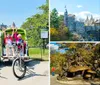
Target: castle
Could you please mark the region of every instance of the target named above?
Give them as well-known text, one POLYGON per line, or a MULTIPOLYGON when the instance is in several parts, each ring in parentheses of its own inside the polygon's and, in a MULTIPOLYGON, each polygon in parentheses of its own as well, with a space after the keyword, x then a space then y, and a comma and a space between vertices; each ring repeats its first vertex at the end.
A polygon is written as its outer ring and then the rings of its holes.
POLYGON ((80 36, 80 39, 78 40, 82 41, 86 41, 84 40, 89 41, 100 41, 100 35, 99 37, 100 33, 100 19, 96 20, 94 19, 92 15, 91 16, 90 20, 87 15, 87 19, 85 20, 79 20, 81 21, 77 20, 76 21, 75 15, 71 14, 68 14, 67 9, 65 9, 64 18, 64 23, 66 27, 68 27, 70 32, 75 33, 80 36))
POLYGON ((2 30, 2 28, 7 28, 7 25, 4 25, 3 22, 0 26, 0 30, 2 30))

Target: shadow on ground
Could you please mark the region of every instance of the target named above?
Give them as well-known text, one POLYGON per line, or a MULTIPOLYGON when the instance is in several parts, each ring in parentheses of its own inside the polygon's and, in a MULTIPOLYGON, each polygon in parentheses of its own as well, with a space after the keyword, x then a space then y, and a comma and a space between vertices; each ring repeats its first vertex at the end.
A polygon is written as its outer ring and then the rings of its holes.
POLYGON ((27 63, 26 62, 27 70, 27 74, 23 79, 19 79, 19 80, 23 80, 29 78, 29 77, 40 76, 48 76, 45 74, 36 74, 36 72, 34 72, 34 66, 41 63, 40 62, 40 61, 35 60, 37 61, 35 61, 33 60, 31 61, 27 63))
MULTIPOLYGON (((0 61, 0 70, 2 70, 5 65, 6 67, 6 64, 9 66, 9 64, 12 64, 10 63, 7 64, 7 63, 4 63, 0 61)), ((4 77, 0 71, 0 78, 5 79, 9 79, 5 77, 4 77)))
MULTIPOLYGON (((34 66, 38 64, 40 64, 41 61, 37 60, 32 60, 30 61, 25 63, 26 67, 27 65, 27 70, 26 75, 23 79, 19 79, 22 80, 27 79, 27 78, 35 76, 45 76, 47 75, 36 74, 34 71, 34 66)), ((4 69, 2 68, 5 67, 11 67, 12 66, 12 62, 8 61, 10 62, 0 62, 0 70, 4 69)), ((5 77, 1 76, 2 74, 1 72, 0 74, 0 78, 8 79, 5 77)))

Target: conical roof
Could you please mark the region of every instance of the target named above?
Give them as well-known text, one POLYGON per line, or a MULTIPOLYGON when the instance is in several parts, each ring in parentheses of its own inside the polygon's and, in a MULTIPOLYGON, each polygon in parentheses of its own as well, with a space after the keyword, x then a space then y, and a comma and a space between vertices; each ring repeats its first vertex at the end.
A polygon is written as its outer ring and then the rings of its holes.
POLYGON ((15 23, 13 21, 12 27, 16 27, 15 23))
POLYGON ((67 13, 68 15, 68 13, 66 5, 65 6, 65 13, 67 13))

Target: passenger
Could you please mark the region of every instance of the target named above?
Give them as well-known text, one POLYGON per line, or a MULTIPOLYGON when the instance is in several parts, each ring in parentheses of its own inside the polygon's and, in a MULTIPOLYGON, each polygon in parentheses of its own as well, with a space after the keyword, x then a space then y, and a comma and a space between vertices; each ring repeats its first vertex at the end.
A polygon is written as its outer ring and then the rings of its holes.
POLYGON ((13 27, 12 30, 13 28, 13 41, 17 41, 18 32, 17 31, 17 27, 15 32, 13 27))
POLYGON ((18 49, 21 49, 22 53, 21 51, 21 55, 25 54, 26 52, 25 53, 26 49, 25 51, 26 47, 26 42, 22 39, 22 35, 20 34, 18 34, 17 29, 18 28, 12 28, 13 30, 13 34, 12 32, 13 36, 13 42, 16 42, 18 45, 18 49), (14 32, 14 30, 15 30, 15 31, 14 32))
POLYGON ((20 55, 23 56, 24 54, 24 42, 22 38, 22 35, 20 34, 17 35, 17 40, 18 48, 20 51, 20 55))
POLYGON ((17 44, 23 43, 22 36, 23 35, 19 34, 17 36, 17 44))
POLYGON ((10 34, 6 34, 5 29, 3 30, 4 34, 4 40, 6 48, 6 56, 9 56, 10 51, 10 47, 12 50, 14 56, 14 51, 12 43, 13 42, 12 37, 10 34))

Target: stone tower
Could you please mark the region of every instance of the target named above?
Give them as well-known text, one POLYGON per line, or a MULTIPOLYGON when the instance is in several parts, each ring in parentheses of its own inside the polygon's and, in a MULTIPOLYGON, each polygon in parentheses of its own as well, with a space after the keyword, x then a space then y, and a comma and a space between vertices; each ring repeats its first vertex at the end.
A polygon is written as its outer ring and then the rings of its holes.
POLYGON ((16 26, 14 22, 12 24, 12 28, 15 28, 16 26))
POLYGON ((67 28, 68 26, 68 14, 66 6, 65 5, 65 9, 64 18, 64 23, 67 28))
POLYGON ((94 24, 94 20, 92 14, 90 20, 90 25, 93 26, 94 24))
POLYGON ((85 25, 88 26, 89 26, 89 20, 88 15, 85 21, 85 25))

